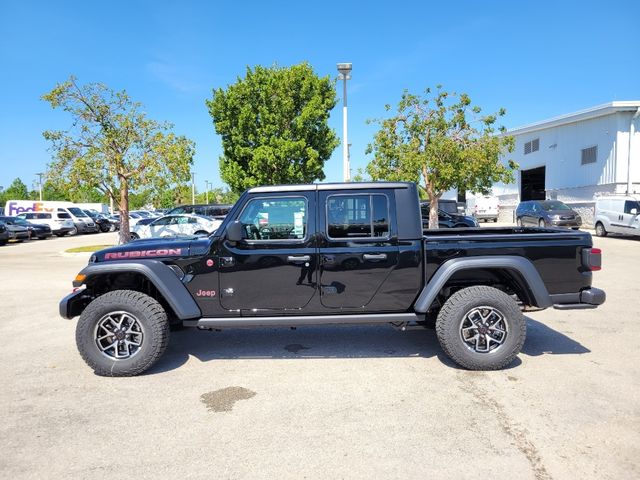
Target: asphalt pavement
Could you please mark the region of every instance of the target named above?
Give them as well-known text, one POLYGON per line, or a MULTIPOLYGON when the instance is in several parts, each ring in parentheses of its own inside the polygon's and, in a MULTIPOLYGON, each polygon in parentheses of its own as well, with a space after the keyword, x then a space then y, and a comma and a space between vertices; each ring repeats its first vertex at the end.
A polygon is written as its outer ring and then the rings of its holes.
POLYGON ((594 239, 603 252, 603 270, 594 274, 594 285, 607 291, 607 303, 597 310, 564 311, 550 310, 528 314, 527 340, 522 353, 508 369, 495 372, 470 372, 457 368, 443 354, 432 330, 416 329, 403 332, 386 326, 233 329, 220 332, 202 332, 189 329, 173 332, 168 352, 147 374, 132 378, 105 378, 94 375, 77 354, 74 337, 75 322, 58 317, 58 301, 71 290, 71 279, 86 264, 89 254, 63 254, 65 249, 75 246, 115 242, 115 234, 99 234, 0 246, 0 416, 0 478, 69 478, 364 479, 514 478, 521 479, 623 479, 640 477, 640 313, 640 240, 617 238, 594 239))

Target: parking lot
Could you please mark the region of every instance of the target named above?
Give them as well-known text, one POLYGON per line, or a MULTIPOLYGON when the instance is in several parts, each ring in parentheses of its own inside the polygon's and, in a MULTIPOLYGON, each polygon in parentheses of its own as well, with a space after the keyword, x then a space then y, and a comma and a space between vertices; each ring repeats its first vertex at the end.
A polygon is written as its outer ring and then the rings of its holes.
POLYGON ((432 330, 415 329, 404 332, 385 326, 236 329, 219 332, 173 331, 168 352, 148 374, 132 378, 103 378, 94 375, 77 354, 74 337, 75 322, 58 317, 58 301, 71 290, 71 279, 86 264, 89 254, 64 254, 69 247, 116 242, 115 232, 13 244, 0 248, 0 340, 0 369, 2 417, 0 424, 0 475, 5 478, 465 478, 506 476, 519 479, 636 478, 640 476, 640 313, 640 239, 594 238, 595 245, 603 250, 603 271, 594 273, 594 285, 607 291, 608 300, 600 309, 573 311, 550 310, 528 314, 528 336, 522 354, 507 370, 493 372, 470 372, 457 368, 443 355, 432 330))

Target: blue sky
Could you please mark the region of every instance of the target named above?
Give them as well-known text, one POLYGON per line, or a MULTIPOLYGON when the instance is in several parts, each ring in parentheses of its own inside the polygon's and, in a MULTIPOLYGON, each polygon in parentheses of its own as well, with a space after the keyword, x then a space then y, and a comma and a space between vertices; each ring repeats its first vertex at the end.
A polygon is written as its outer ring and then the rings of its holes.
MULTIPOLYGON (((468 93, 484 110, 508 109, 503 124, 510 128, 615 100, 640 100, 639 26, 640 1, 577 2, 448 2, 246 1, 172 2, 155 1, 103 2, 72 1, 45 2, 0 0, 0 186, 6 187, 18 176, 30 187, 51 158, 41 131, 68 127, 71 119, 61 111, 54 111, 38 98, 73 73, 82 83, 102 82, 117 90, 125 89, 134 99, 143 103, 152 118, 175 123, 175 131, 196 141, 195 171, 198 188, 203 191, 205 179, 222 186, 217 163, 221 147, 204 103, 211 95, 211 89, 228 85, 244 74, 247 65, 291 65, 307 60, 319 75, 337 76, 336 62, 353 62, 353 78, 349 83, 349 134, 352 168, 364 167, 368 161, 364 152, 376 129, 365 120, 385 116, 384 104, 396 104, 404 88, 416 92, 440 83, 450 90, 468 93)), ((342 180, 342 152, 339 146, 324 167, 328 182, 342 180)), ((341 98, 329 121, 340 137, 342 130, 341 98)))

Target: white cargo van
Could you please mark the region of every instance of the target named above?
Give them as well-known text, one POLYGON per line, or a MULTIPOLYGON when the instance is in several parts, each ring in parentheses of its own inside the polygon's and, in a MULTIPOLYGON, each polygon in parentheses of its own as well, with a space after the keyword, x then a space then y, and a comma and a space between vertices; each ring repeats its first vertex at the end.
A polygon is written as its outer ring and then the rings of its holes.
POLYGON ((94 233, 98 231, 98 228, 94 221, 72 202, 56 201, 11 200, 7 200, 5 207, 5 215, 10 216, 16 216, 23 213, 38 213, 38 212, 55 214, 55 219, 71 219, 75 227, 68 234, 73 236, 77 233, 94 233))
POLYGON ((595 213, 595 228, 597 236, 605 236, 609 233, 614 233, 628 235, 640 235, 640 195, 613 195, 609 196, 596 197, 595 213))
POLYGON ((499 214, 499 198, 489 195, 478 195, 467 200, 468 207, 470 212, 478 221, 480 220, 497 222, 499 214))

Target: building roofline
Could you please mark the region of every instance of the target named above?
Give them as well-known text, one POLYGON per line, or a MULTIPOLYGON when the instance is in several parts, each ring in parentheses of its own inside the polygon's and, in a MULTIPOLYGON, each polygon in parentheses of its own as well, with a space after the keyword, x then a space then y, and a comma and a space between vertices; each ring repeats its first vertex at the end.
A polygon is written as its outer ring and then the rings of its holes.
POLYGON ((507 131, 507 134, 512 135, 524 134, 554 127, 568 124, 612 114, 617 112, 632 111, 637 111, 640 107, 640 99, 633 101, 615 101, 599 105, 575 112, 555 117, 542 121, 518 127, 507 131))

